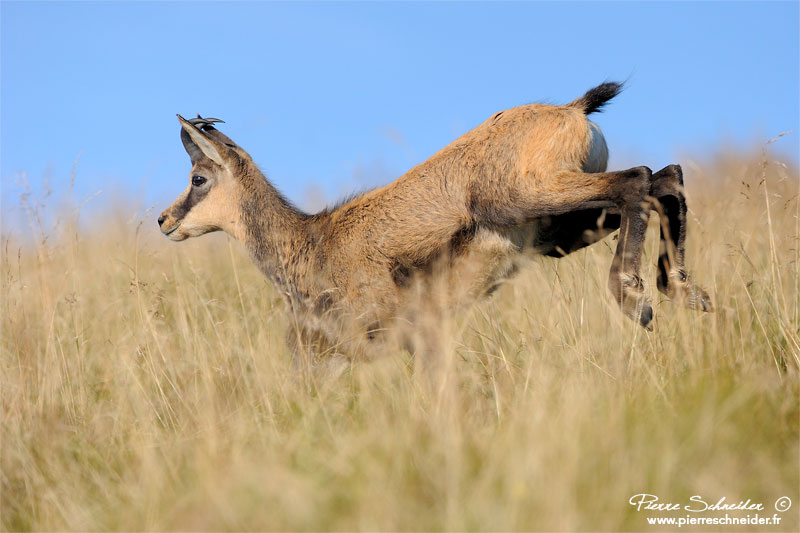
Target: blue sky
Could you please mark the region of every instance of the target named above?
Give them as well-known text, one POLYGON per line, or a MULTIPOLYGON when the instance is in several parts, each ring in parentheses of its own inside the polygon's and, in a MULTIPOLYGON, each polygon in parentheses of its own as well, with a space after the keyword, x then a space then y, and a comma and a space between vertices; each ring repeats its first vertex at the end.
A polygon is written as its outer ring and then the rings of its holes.
MULTIPOLYGON (((47 180, 57 195, 66 190, 73 162, 79 154, 74 197, 104 191, 90 203, 97 209, 115 202, 163 210, 188 183, 189 160, 180 144, 176 114, 214 116, 226 120, 221 129, 249 152, 276 185, 301 206, 311 207, 344 194, 390 181, 498 110, 534 101, 566 103, 603 80, 629 80, 627 88, 597 119, 611 148, 611 167, 638 164, 660 168, 687 153, 698 154, 730 142, 748 146, 799 126, 799 21, 798 2, 621 3, 377 3, 1 2, 0 164, 3 218, 8 224, 19 210, 17 180, 23 171, 34 185, 47 180)), ((782 139, 780 149, 797 164, 799 132, 782 139)))

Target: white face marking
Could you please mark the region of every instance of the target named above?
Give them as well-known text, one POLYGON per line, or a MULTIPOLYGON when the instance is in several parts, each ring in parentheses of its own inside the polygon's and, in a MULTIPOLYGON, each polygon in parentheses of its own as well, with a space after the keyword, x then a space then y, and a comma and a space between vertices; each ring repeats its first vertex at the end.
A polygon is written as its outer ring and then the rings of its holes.
POLYGON ((587 159, 583 167, 583 171, 589 173, 605 172, 607 168, 608 156, 608 148, 601 130, 599 126, 591 121, 587 121, 589 126, 591 138, 589 152, 587 159))

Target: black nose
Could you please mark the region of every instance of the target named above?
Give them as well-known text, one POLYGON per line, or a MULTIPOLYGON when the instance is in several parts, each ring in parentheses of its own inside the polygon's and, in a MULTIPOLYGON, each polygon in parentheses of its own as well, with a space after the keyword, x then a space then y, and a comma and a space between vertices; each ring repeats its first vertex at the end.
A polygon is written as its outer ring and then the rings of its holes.
POLYGON ((165 220, 166 217, 164 215, 160 215, 162 216, 159 216, 158 221, 159 226, 161 226, 165 220))

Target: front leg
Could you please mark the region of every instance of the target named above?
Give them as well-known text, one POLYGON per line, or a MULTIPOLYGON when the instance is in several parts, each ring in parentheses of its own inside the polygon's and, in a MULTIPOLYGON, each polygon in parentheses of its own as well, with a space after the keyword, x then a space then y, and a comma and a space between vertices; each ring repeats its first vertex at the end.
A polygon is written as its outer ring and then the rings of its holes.
POLYGON ((305 326, 291 323, 286 330, 286 341, 292 356, 293 366, 299 375, 316 382, 320 379, 326 380, 338 377, 350 367, 351 360, 337 349, 337 344, 332 342, 320 331, 312 330, 305 326))

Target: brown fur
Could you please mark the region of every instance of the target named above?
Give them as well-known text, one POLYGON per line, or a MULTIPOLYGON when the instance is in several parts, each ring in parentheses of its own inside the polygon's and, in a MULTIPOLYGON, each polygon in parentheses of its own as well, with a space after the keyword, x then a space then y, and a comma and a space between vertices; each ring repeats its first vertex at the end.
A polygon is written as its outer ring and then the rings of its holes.
MULTIPOLYGON (((625 313, 647 327, 653 316, 639 277, 639 258, 652 199, 661 199, 663 253, 659 260, 659 288, 672 297, 684 297, 688 306, 711 310, 709 295, 688 281, 684 273, 685 210, 680 169, 676 164, 653 175, 645 166, 618 172, 606 172, 608 151, 599 128, 585 117, 616 94, 618 86, 608 95, 600 91, 606 84, 565 106, 530 104, 503 111, 467 133, 394 182, 312 216, 298 211, 266 180, 247 153, 211 126, 195 127, 181 117, 182 139, 193 161, 192 175, 208 179, 204 186, 191 185, 159 219, 162 230, 174 241, 221 229, 242 242, 259 268, 284 295, 295 318, 288 340, 297 352, 354 354, 363 345, 379 347, 385 331, 410 320, 423 308, 435 316, 448 306, 463 305, 488 292, 517 268, 516 259, 524 251, 558 256, 572 252, 620 228, 620 237, 608 284, 625 313)), ((436 326, 414 323, 409 331, 420 332, 436 326)))

